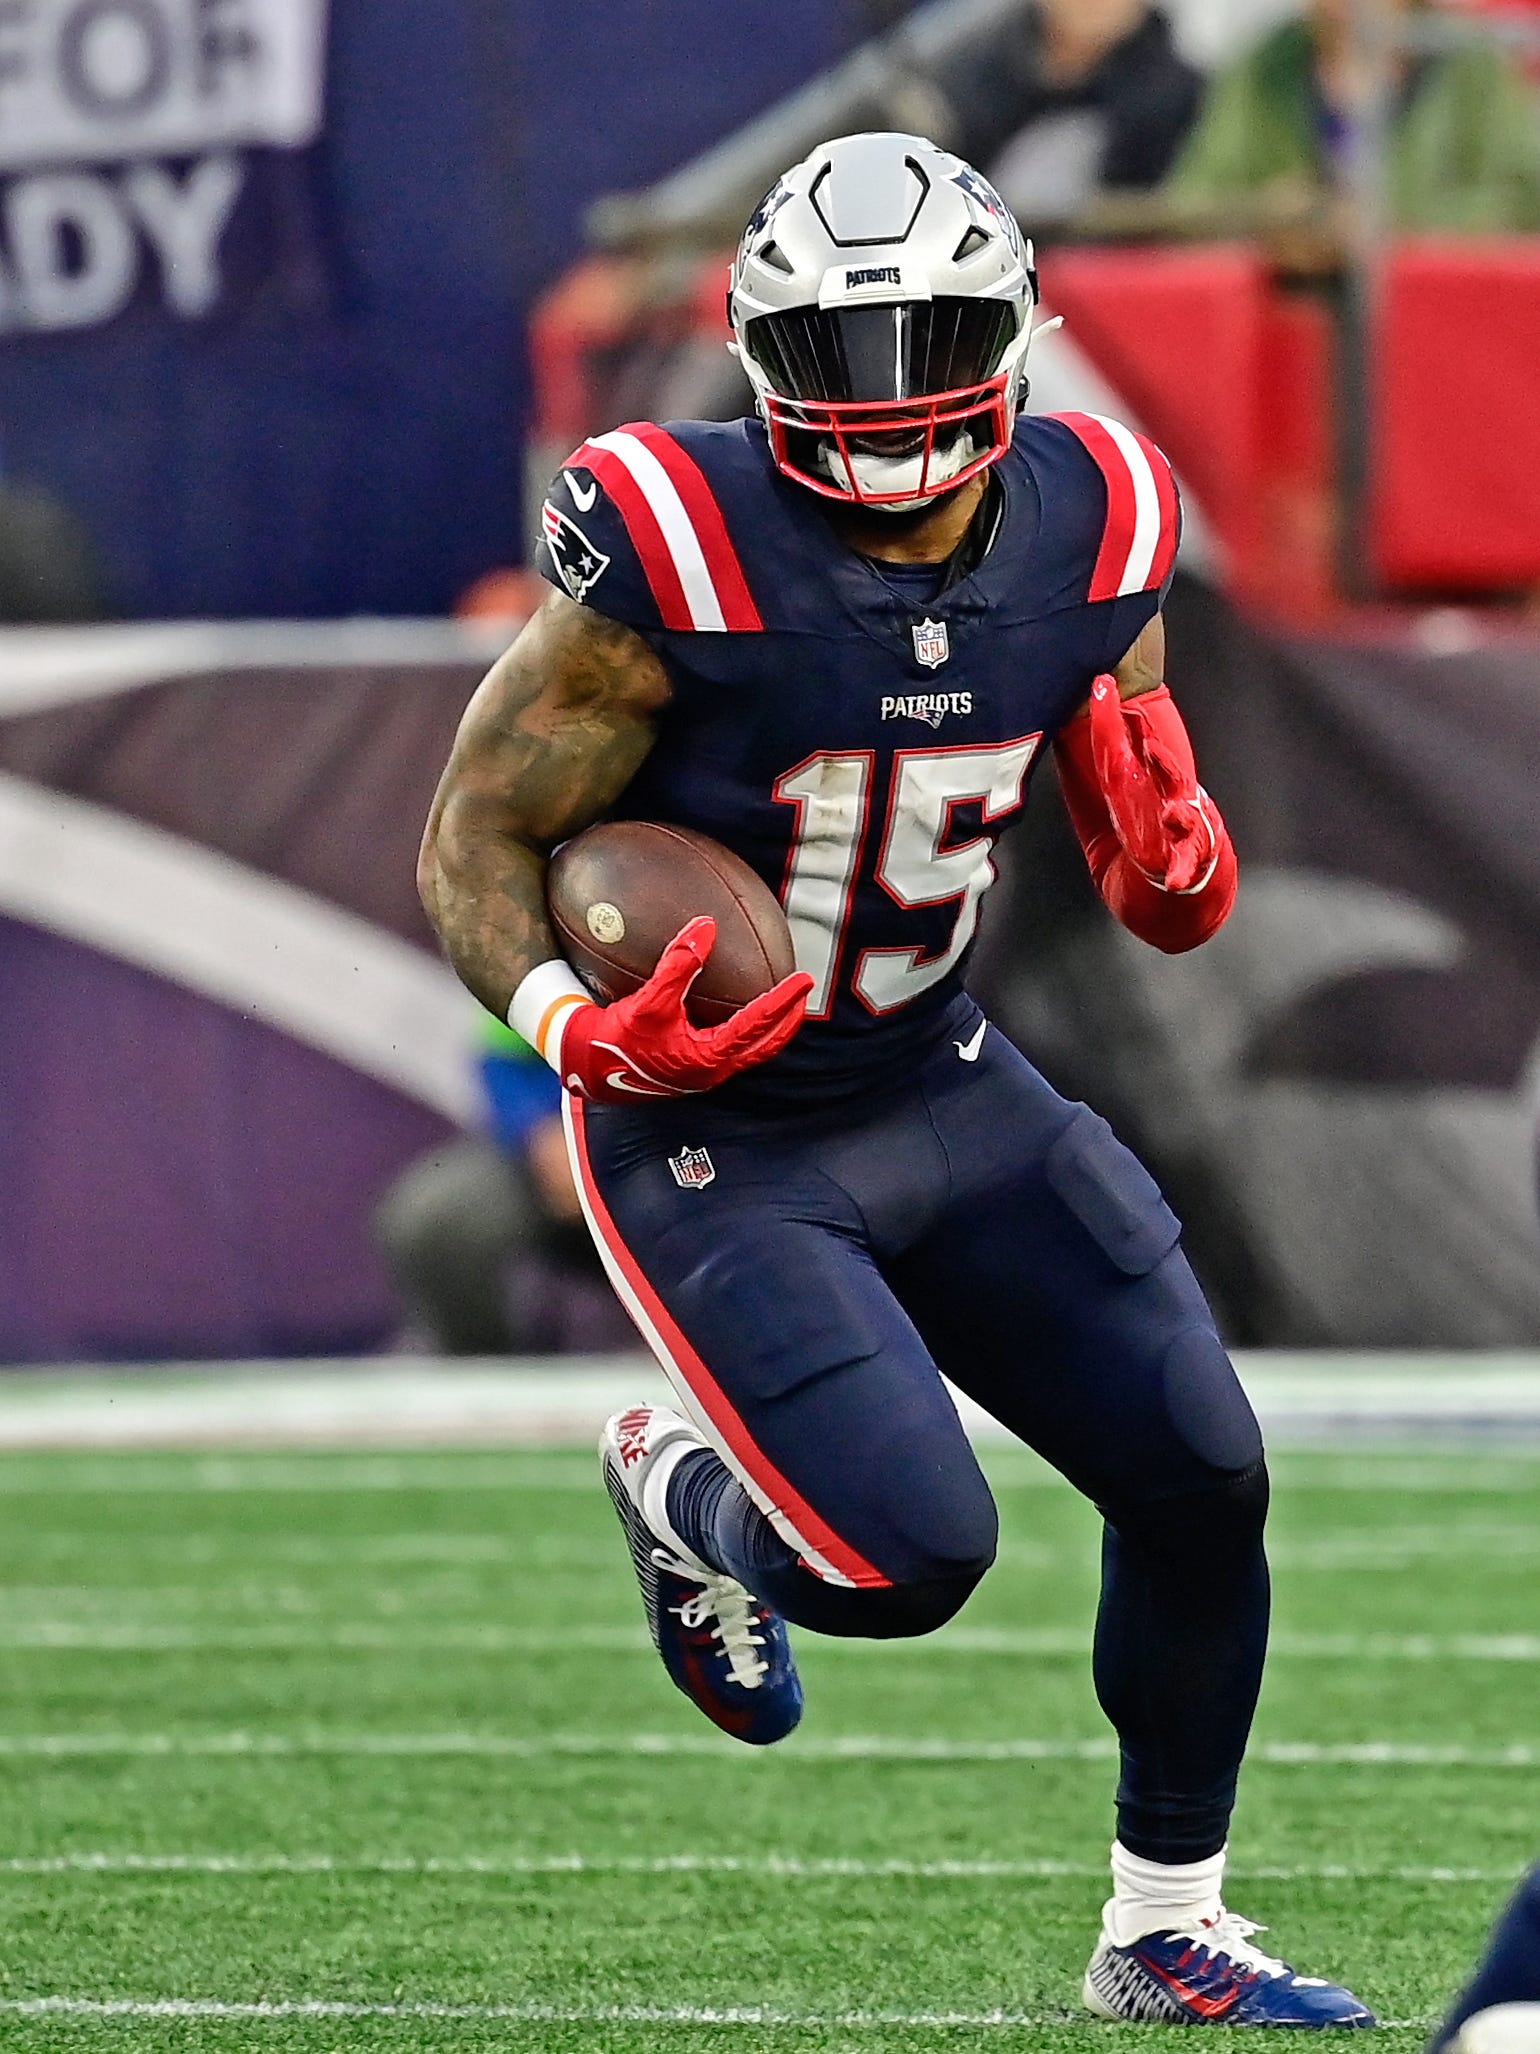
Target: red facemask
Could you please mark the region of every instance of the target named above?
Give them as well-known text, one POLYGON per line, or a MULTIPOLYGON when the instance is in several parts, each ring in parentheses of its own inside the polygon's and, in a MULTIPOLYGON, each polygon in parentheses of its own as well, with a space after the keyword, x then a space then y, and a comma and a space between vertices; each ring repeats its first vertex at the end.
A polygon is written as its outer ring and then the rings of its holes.
POLYGON ((1002 373, 978 385, 898 400, 833 402, 790 399, 770 392, 764 402, 772 456, 783 474, 818 494, 848 504, 895 506, 931 498, 966 481, 1001 458, 1009 446, 1012 430, 1006 407, 1007 374, 1002 373), (863 490, 855 464, 862 456, 908 458, 921 456, 917 481, 903 491, 863 490), (986 424, 989 443, 957 470, 933 477, 938 441, 948 445, 952 434, 972 421, 986 424), (807 434, 831 445, 841 460, 848 485, 798 462, 792 454, 792 437, 807 434), (873 441, 880 446, 861 448, 861 443, 873 441))

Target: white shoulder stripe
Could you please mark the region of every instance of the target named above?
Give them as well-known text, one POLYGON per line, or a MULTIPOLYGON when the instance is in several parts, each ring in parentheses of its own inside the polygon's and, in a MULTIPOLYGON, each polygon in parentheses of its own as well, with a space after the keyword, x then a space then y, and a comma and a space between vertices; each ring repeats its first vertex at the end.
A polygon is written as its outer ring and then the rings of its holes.
POLYGON ((1127 465, 1134 498, 1136 519, 1133 542, 1117 588, 1118 597, 1140 592, 1147 587, 1161 535, 1160 503, 1152 465, 1137 437, 1121 423, 1109 417, 1094 416, 1109 435, 1127 465))
POLYGON ((608 450, 626 467, 645 498, 659 526, 684 593, 693 628, 699 631, 725 631, 725 618, 696 530, 675 486, 661 462, 638 437, 619 431, 592 437, 593 445, 608 450))

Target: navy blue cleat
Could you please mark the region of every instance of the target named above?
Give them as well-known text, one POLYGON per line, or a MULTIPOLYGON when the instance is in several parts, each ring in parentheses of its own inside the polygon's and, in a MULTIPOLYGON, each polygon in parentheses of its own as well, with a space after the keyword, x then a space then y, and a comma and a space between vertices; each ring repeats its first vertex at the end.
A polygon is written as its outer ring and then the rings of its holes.
POLYGON ((664 1455, 669 1470, 684 1450, 709 1446, 691 1423, 666 1408, 641 1404, 610 1419, 598 1443, 604 1480, 626 1535, 653 1642, 673 1683, 721 1730, 750 1745, 769 1745, 786 1737, 801 1721, 803 1696, 784 1621, 733 1578, 713 1570, 668 1533, 663 1505, 664 1455), (644 1512, 644 1497, 657 1500, 644 1512))
POLYGON ((1358 2028, 1376 2025, 1374 2016, 1350 1991, 1320 1979, 1302 1976, 1251 1944, 1250 1935, 1266 1929, 1226 1912, 1187 1931, 1159 1931, 1122 1946, 1114 1943, 1107 1925, 1086 1973, 1082 1999, 1093 2014, 1109 2020, 1174 2025, 1226 2025, 1293 2028, 1358 2028))

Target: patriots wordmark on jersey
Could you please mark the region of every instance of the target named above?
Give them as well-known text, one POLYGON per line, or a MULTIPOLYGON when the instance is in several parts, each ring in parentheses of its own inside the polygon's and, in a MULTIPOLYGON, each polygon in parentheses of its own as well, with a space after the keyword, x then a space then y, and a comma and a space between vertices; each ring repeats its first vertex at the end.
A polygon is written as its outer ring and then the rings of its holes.
POLYGON ((1024 418, 999 465, 994 540, 970 574, 916 601, 899 567, 858 556, 837 534, 815 499, 779 474, 759 423, 632 424, 581 445, 553 484, 543 517, 541 569, 563 592, 640 633, 662 660, 674 692, 654 745, 614 812, 695 827, 732 847, 781 895, 801 968, 814 978, 808 1024, 779 1058, 724 1088, 739 1097, 836 1096, 896 1075, 942 1038, 994 870, 992 844, 1023 808, 1029 776, 1054 733, 1084 701, 1092 678, 1116 666, 1162 603, 1181 526, 1177 493, 1167 461, 1147 439, 1096 415, 1024 418))

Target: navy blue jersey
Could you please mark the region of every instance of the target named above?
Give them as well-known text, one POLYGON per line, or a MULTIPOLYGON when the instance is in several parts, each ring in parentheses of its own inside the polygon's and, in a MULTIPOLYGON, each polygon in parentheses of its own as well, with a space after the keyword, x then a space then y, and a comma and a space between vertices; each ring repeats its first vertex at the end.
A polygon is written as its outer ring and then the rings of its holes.
POLYGON ((540 570, 571 597, 636 630, 660 656, 674 688, 653 748, 613 815, 688 825, 732 847, 780 894, 802 968, 815 978, 807 1025, 781 1057, 722 1088, 744 1104, 842 1097, 898 1079, 948 1032, 984 895, 994 878, 993 843, 1021 809, 1033 766, 1100 672, 1115 667, 1164 599, 1181 519, 1169 465, 1151 443, 1101 416, 1024 417, 995 473, 1002 488, 995 538, 973 572, 926 599, 898 566, 889 575, 841 541, 817 497, 778 473, 758 422, 635 424, 585 443, 566 463, 543 509, 540 570))

